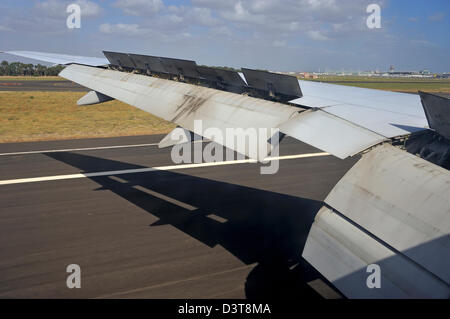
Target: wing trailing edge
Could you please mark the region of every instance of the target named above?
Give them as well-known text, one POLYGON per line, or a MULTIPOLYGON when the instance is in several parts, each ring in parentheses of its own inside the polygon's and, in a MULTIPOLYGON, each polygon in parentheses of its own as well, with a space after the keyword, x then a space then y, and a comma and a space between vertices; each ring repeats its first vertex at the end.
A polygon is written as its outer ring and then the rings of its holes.
POLYGON ((326 206, 318 213, 308 236, 302 256, 349 298, 449 298, 450 294, 450 215, 450 200, 449 196, 450 172, 447 170, 388 144, 383 144, 366 153, 362 157, 343 177, 332 190, 325 200, 326 206), (369 289, 366 283, 368 276, 367 267, 374 264, 380 266, 381 284, 380 289, 369 289))

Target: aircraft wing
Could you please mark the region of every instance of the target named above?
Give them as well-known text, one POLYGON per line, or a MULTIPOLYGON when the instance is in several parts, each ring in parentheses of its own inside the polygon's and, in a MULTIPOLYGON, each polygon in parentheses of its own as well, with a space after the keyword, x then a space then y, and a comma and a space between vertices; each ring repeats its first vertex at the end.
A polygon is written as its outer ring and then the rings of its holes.
POLYGON ((109 61, 105 58, 91 57, 79 56, 67 55, 63 54, 47 53, 31 51, 0 51, 4 53, 28 58, 62 65, 77 64, 87 65, 92 66, 99 66, 108 65, 109 61))
MULTIPOLYGON (((280 132, 307 143, 342 159, 359 153, 384 141, 427 128, 427 120, 418 95, 398 93, 306 81, 299 81, 292 77, 254 70, 244 69, 242 73, 213 70, 214 75, 203 67, 197 67, 194 61, 181 60, 111 52, 104 52, 106 59, 23 51, 7 51, 7 53, 68 65, 59 75, 80 84, 105 96, 119 100, 175 123, 192 132, 201 135, 200 128, 194 128, 194 120, 202 120, 203 125, 202 130, 212 127, 217 128, 225 132, 226 128, 279 128, 280 132), (191 84, 171 81, 165 79, 101 68, 97 66, 108 64, 115 65, 119 68, 127 70, 151 68, 160 72, 175 73, 179 70, 190 77, 214 77, 231 83, 227 90, 218 90, 191 84), (281 103, 235 93, 245 85, 259 91, 264 90, 265 84, 274 90, 294 97, 281 103)), ((249 154, 249 150, 238 150, 230 143, 220 141, 212 136, 207 136, 215 141, 248 156, 260 160, 266 156, 249 154)))
POLYGON ((101 93, 137 107, 175 123, 197 134, 202 134, 194 129, 194 119, 202 119, 206 127, 231 128, 268 128, 275 127, 284 133, 343 159, 361 152, 370 147, 388 139, 409 134, 413 131, 422 130, 427 127, 427 121, 420 102, 420 97, 415 95, 344 87, 336 85, 325 85, 325 98, 314 96, 323 84, 318 82, 310 96, 308 85, 303 90, 303 97, 296 99, 289 105, 210 89, 184 83, 180 83, 134 74, 125 74, 115 71, 72 65, 61 72, 61 76, 101 93), (333 103, 324 103, 333 95, 333 91, 341 92, 340 100, 333 103), (370 96, 379 98, 371 104, 370 96), (365 93, 370 94, 366 101, 362 97, 365 93), (151 88, 157 84, 158 89, 151 88))

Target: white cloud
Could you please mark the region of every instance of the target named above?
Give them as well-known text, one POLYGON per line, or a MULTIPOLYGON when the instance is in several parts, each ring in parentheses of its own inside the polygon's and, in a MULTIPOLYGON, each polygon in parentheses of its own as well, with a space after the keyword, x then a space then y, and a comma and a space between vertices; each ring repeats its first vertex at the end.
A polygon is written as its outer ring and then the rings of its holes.
POLYGON ((428 17, 428 21, 429 20, 433 22, 435 22, 442 21, 444 19, 445 15, 444 13, 440 12, 437 13, 428 17))
POLYGON ((436 45, 427 40, 416 40, 412 39, 414 40, 410 40, 410 43, 414 45, 414 46, 431 47, 436 45))
POLYGON ((320 41, 325 41, 329 39, 328 37, 324 35, 321 31, 313 30, 311 30, 307 32, 307 35, 310 39, 320 41))
MULTIPOLYGON (((113 46, 120 50, 195 59, 202 63, 282 69, 304 67, 310 70, 316 66, 335 68, 355 65, 359 67, 374 65, 381 68, 385 65, 396 64, 408 60, 412 66, 422 59, 425 66, 429 63, 445 64, 449 50, 430 50, 432 44, 422 40, 428 38, 429 30, 424 30, 425 34, 414 41, 413 35, 393 30, 395 16, 392 15, 392 7, 383 6, 388 0, 376 0, 382 9, 383 24, 380 30, 369 30, 366 24, 367 14, 366 7, 374 0, 197 0, 183 1, 184 5, 169 5, 169 1, 155 0, 33 0, 26 9, 13 6, 0 10, 0 31, 6 40, 5 44, 10 47, 37 48, 51 48, 55 51, 66 50, 70 54, 76 49, 80 55, 87 54, 87 50, 94 52, 113 46), (67 30, 65 22, 67 17, 66 5, 74 2, 79 2, 85 17, 103 17, 103 21, 83 25, 83 29, 72 32, 67 30), (111 16, 104 15, 101 5, 116 8, 111 16), (97 28, 97 33, 91 32, 93 26, 97 28), (385 14, 384 10, 391 10, 389 15, 385 14), (75 46, 76 40, 83 44, 75 46)), ((440 21, 446 18, 442 13, 423 17, 417 22, 423 24, 429 21, 440 21)), ((438 23, 428 24, 438 27, 438 23)), ((416 22, 413 16, 409 21, 416 22)), ((170 1, 175 4, 181 1, 170 1)))
POLYGON ((105 23, 100 25, 99 30, 102 33, 106 34, 125 35, 130 35, 134 36, 139 35, 144 35, 150 31, 142 28, 137 24, 131 24, 119 23, 115 24, 105 23))
POLYGON ((282 47, 286 46, 286 41, 284 40, 277 40, 273 41, 273 46, 278 47, 282 47))
MULTIPOLYGON (((173 14, 178 18, 179 22, 183 21, 189 26, 200 25, 212 27, 217 25, 221 22, 216 18, 212 14, 212 10, 208 8, 191 7, 179 6, 181 7, 173 6, 169 6, 168 11, 172 14, 169 15, 169 19, 173 20, 173 14)), ((166 16, 162 15, 161 17, 163 20, 166 16)))
POLYGON ((171 22, 176 23, 180 23, 184 21, 184 18, 175 14, 173 14, 168 17, 171 22))
POLYGON ((41 17, 62 18, 66 19, 67 15, 66 9, 68 5, 73 3, 80 5, 81 13, 82 17, 95 17, 99 16, 102 12, 102 8, 96 3, 91 1, 85 0, 63 0, 65 1, 57 0, 48 0, 41 2, 37 2, 35 7, 38 11, 41 17))
POLYGON ((0 25, 0 32, 12 31, 12 29, 5 26, 0 25))
POLYGON ((121 8, 125 14, 136 16, 144 16, 153 15, 157 13, 164 7, 164 3, 160 0, 118 0, 113 3, 113 7, 121 8))
POLYGON ((226 37, 232 36, 232 32, 231 31, 228 27, 224 26, 219 26, 221 27, 213 28, 211 31, 212 34, 222 36, 228 36, 226 37))
POLYGON ((260 24, 264 22, 265 20, 265 16, 263 15, 256 14, 250 13, 248 9, 246 9, 241 1, 237 1, 239 2, 235 3, 234 8, 232 11, 226 11, 221 14, 222 17, 228 20, 234 21, 236 22, 255 23, 260 24))
POLYGON ((23 32, 28 34, 43 35, 53 35, 62 34, 70 32, 66 24, 66 20, 69 14, 66 12, 68 4, 75 3, 80 5, 82 19, 95 19, 101 16, 103 12, 102 8, 93 1, 83 0, 47 0, 43 1, 35 2, 26 11, 21 8, 11 8, 6 12, 1 11, 0 18, 0 24, 12 32, 18 33, 23 32))
POLYGON ((214 26, 218 24, 219 23, 218 19, 213 17, 210 9, 206 8, 193 8, 189 10, 188 10, 186 15, 188 19, 192 22, 194 21, 201 25, 208 26, 214 26))
MULTIPOLYGON (((279 36, 280 32, 284 34, 289 34, 294 37, 304 35, 317 39, 323 40, 325 36, 324 31, 318 34, 316 30, 327 30, 326 37, 330 39, 340 38, 351 35, 360 34, 367 31, 365 21, 367 17, 366 7, 374 0, 286 0, 282 1, 276 0, 232 0, 224 1, 202 0, 191 0, 192 4, 198 8, 207 8, 221 19, 220 24, 231 25, 240 31, 261 32, 268 36, 279 36)), ((378 3, 383 7, 385 0, 379 0, 378 3)))
POLYGON ((94 17, 99 16, 102 12, 102 8, 96 3, 91 1, 83 0, 77 0, 74 2, 72 0, 72 3, 78 3, 79 4, 81 9, 81 13, 83 16, 94 17))
MULTIPOLYGON (((190 33, 194 38, 197 33, 194 28, 198 26, 206 27, 210 35, 224 34, 237 41, 247 40, 251 38, 260 42, 273 43, 281 38, 285 39, 308 38, 317 41, 333 40, 360 36, 365 38, 368 31, 365 22, 367 17, 366 8, 374 0, 283 0, 229 0, 225 1, 207 0, 191 0, 191 5, 173 5, 165 6, 162 0, 117 0, 111 6, 120 8, 125 14, 144 17, 132 23, 138 24, 140 30, 145 29, 152 29, 156 33, 164 34, 168 37, 190 33), (152 16, 151 20, 146 18, 152 16)), ((379 0, 380 6, 387 0, 379 0)))

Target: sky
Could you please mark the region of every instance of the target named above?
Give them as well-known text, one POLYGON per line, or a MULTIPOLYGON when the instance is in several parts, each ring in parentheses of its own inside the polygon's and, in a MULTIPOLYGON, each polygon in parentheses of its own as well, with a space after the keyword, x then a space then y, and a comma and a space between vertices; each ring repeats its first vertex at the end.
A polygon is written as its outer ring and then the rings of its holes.
MULTIPOLYGON (((391 64, 397 71, 418 70, 429 70, 433 72, 450 72, 450 0, 223 0, 1 0, 0 5, 0 51, 21 50, 49 52, 101 57, 104 50, 145 54, 195 60, 198 64, 265 69, 275 71, 341 71, 388 70, 391 64), (81 9, 81 28, 69 29, 66 23, 69 13, 65 12, 70 3, 79 4, 81 9), (381 28, 368 28, 366 21, 370 14, 366 10, 369 4, 380 5, 381 28)), ((16 60, 4 54, 0 54, 0 59, 16 60)))

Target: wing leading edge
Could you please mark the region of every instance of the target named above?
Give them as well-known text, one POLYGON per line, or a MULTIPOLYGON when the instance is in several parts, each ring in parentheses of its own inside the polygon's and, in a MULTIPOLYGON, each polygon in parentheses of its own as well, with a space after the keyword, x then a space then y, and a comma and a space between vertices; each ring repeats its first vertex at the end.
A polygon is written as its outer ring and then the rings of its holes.
MULTIPOLYGON (((220 140, 217 136, 205 135, 208 128, 215 128, 221 131, 222 136, 226 136, 226 130, 232 128, 240 129, 267 128, 266 132, 271 132, 271 128, 278 128, 284 122, 303 109, 296 107, 243 95, 218 90, 159 78, 110 70, 78 65, 70 65, 61 72, 60 76, 80 84, 104 95, 134 106, 178 125, 194 133, 205 137, 257 160, 263 160, 267 154, 253 154, 247 149, 237 149, 233 140, 226 139, 220 140), (202 127, 196 126, 195 120, 202 120, 202 127)), ((267 135, 265 139, 269 140, 271 136, 267 135)))
POLYGON ((61 54, 30 51, 1 51, 8 54, 9 54, 28 58, 62 65, 77 64, 92 66, 101 66, 108 65, 108 60, 105 58, 79 56, 61 54))
MULTIPOLYGON (((257 129, 264 128, 268 131, 272 128, 279 128, 281 132, 291 136, 336 156, 342 159, 351 156, 385 140, 386 138, 367 129, 323 111, 316 112, 295 106, 265 100, 244 95, 236 94, 189 84, 136 74, 71 64, 61 72, 61 76, 107 96, 134 106, 169 121, 173 122, 186 129, 207 138, 212 137, 203 135, 204 131, 209 128, 217 128, 223 131, 223 137, 227 128, 257 129), (195 127, 195 120, 202 120, 202 132, 195 127)), ((215 140, 213 135, 212 140, 255 159, 249 150, 237 150, 233 142, 215 140)), ((260 161, 263 155, 255 157, 260 161)), ((272 136, 267 136, 268 141, 272 136)))

